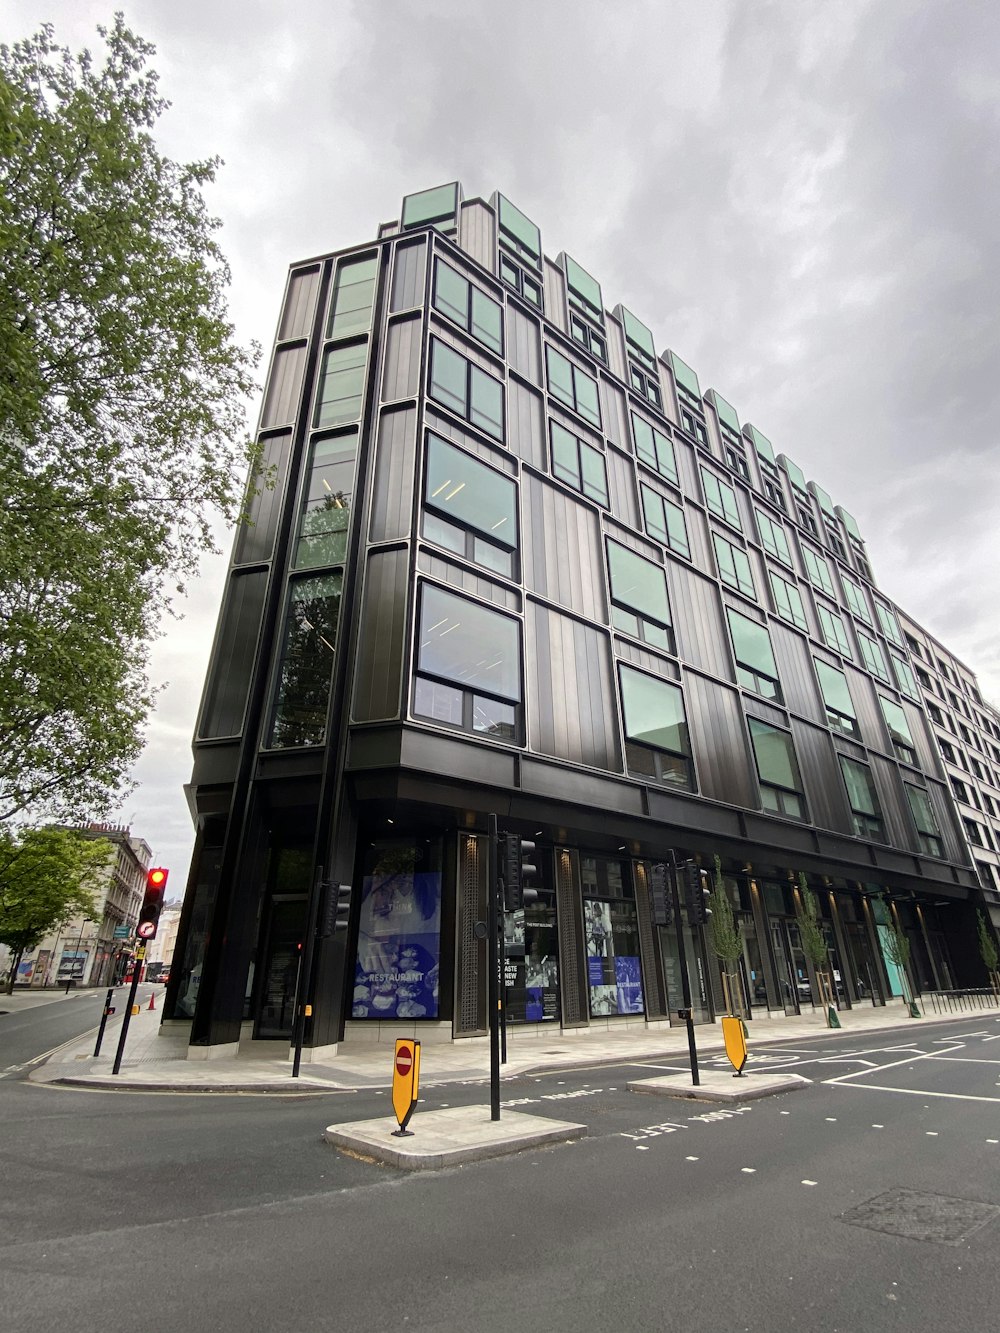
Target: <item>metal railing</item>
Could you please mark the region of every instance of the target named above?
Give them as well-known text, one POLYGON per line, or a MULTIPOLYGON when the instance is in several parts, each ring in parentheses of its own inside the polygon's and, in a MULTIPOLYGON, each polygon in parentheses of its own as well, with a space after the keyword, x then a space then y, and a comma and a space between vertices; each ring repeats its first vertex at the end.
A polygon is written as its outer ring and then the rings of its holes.
POLYGON ((992 988, 967 988, 941 991, 925 991, 919 998, 926 1008, 932 1008, 936 1014, 967 1012, 1000 1008, 1000 998, 992 988))

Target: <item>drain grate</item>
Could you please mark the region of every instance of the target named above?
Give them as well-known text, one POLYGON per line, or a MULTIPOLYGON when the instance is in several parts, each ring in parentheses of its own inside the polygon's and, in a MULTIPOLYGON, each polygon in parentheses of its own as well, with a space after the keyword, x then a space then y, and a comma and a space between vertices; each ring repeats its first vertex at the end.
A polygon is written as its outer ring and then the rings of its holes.
POLYGON ((1000 1206, 969 1200, 903 1189, 894 1189, 876 1196, 842 1214, 841 1220, 849 1224, 910 1239, 957 1245, 1000 1215, 1000 1206))

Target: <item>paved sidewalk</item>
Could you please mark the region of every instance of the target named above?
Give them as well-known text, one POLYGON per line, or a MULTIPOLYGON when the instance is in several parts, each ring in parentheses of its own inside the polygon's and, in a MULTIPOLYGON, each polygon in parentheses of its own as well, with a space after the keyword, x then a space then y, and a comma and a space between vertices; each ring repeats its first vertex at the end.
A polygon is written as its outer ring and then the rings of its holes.
MULTIPOLYGON (((93 1005, 95 1030, 55 1051, 31 1076, 32 1081, 137 1091, 277 1093, 301 1095, 391 1087, 393 1046, 391 1039, 379 1043, 351 1041, 342 1042, 335 1056, 324 1064, 302 1063, 299 1079, 292 1079, 288 1048, 281 1042, 255 1042, 237 1055, 208 1060, 188 1059, 187 1024, 159 1024, 164 988, 143 983, 138 990, 139 1014, 132 1019, 120 1075, 111 1075, 128 989, 114 993, 118 1012, 108 1023, 100 1057, 92 1055, 101 1007, 86 991, 52 996, 53 1001, 93 1005), (156 1010, 147 1008, 152 994, 156 1010)), ((687 1066, 688 1052, 685 1026, 647 1028, 642 1024, 610 1022, 575 1032, 548 1028, 510 1029, 507 1061, 500 1074, 504 1080, 534 1072, 587 1067, 621 1061, 662 1061, 687 1066)), ((936 1022, 960 1018, 973 1025, 1000 1020, 997 1007, 915 1019, 908 1017, 900 999, 885 1008, 858 1008, 840 1013, 842 1032, 866 1043, 890 1032, 900 1040, 914 1038, 936 1022)), ((421 1088, 458 1080, 482 1082, 489 1079, 489 1042, 485 1037, 454 1041, 424 1040, 421 1052, 421 1088)), ((748 1022, 748 1073, 772 1042, 794 1042, 808 1048, 831 1034, 821 1010, 796 1017, 760 1017, 748 1022)), ((714 1056, 724 1050, 719 1024, 696 1027, 698 1055, 714 1056)), ((0 998, 0 1010, 23 1007, 16 996, 0 998)), ((413 1024, 403 1025, 399 1036, 412 1036, 413 1024)))

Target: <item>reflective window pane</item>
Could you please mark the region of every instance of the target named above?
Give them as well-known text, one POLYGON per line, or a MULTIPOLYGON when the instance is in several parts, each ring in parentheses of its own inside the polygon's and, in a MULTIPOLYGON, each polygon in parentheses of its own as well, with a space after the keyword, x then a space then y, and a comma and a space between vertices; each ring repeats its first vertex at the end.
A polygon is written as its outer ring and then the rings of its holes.
POLYGON ((419 631, 418 666, 420 672, 437 676, 464 688, 474 688, 514 702, 521 700, 521 683, 518 622, 486 607, 426 583, 422 587, 419 631))
POLYGON ((327 575, 293 580, 290 587, 269 743, 274 748, 321 744, 325 741, 327 713, 341 598, 342 575, 338 572, 327 575))

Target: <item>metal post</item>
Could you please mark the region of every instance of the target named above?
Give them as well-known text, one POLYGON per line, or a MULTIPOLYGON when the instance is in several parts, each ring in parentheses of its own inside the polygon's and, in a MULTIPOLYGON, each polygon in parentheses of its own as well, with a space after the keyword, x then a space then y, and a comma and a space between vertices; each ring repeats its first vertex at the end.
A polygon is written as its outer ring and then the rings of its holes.
POLYGON ((682 983, 682 994, 684 1006, 683 1014, 686 1025, 693 1086, 700 1086, 700 1080, 692 1010, 691 992, 687 966, 680 898, 678 885, 677 862, 675 853, 672 849, 669 854, 669 861, 674 914, 677 932, 678 952, 682 983))
POLYGON ((295 1004, 293 1017, 294 1031, 294 1053, 291 1077, 299 1077, 302 1050, 304 1039, 305 1013, 310 993, 310 983, 317 923, 318 908, 322 892, 323 866, 317 866, 313 886, 308 905, 304 949, 299 958, 299 968, 296 984, 295 1004))
POLYGON ((499 1121, 500 1117, 499 973, 499 950, 498 946, 499 914, 497 897, 498 835, 496 814, 490 814, 488 824, 489 834, 487 903, 488 961, 488 993, 490 1052, 491 1121, 499 1121))
POLYGON ((114 1076, 119 1074, 136 993, 139 981, 139 977, 145 957, 146 947, 144 941, 136 948, 133 960, 133 976, 112 1072, 114 1076))
POLYGON ((102 1015, 96 1042, 94 1053, 95 1058, 99 1055, 114 993, 113 988, 108 990, 102 1015))
MULTIPOLYGON (((501 905, 498 909, 498 973, 499 979, 498 1000, 500 1016, 500 1057, 502 1065, 507 1063, 507 1016, 506 993, 507 987, 506 976, 505 918, 507 913, 501 905)), ((500 896, 498 891, 498 900, 500 896)))

